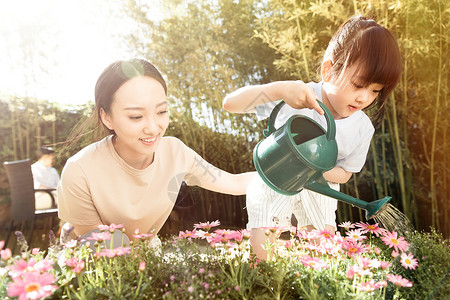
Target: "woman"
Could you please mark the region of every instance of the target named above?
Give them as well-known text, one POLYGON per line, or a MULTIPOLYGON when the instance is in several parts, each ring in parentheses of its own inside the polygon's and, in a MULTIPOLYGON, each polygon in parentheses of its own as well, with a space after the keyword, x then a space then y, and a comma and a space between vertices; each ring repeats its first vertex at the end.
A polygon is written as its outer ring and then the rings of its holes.
POLYGON ((117 61, 108 66, 99 77, 95 89, 95 114, 98 120, 110 134, 104 138, 86 147, 68 160, 63 170, 58 188, 59 210, 59 217, 73 226, 76 235, 86 235, 97 229, 99 225, 124 224, 126 237, 131 238, 137 229, 140 233, 158 233, 172 210, 183 179, 190 185, 196 185, 213 191, 236 195, 245 194, 248 183, 253 177, 255 173, 230 174, 212 166, 178 139, 173 137, 164 137, 169 121, 166 83, 155 66, 144 60, 134 59, 129 61, 117 61))

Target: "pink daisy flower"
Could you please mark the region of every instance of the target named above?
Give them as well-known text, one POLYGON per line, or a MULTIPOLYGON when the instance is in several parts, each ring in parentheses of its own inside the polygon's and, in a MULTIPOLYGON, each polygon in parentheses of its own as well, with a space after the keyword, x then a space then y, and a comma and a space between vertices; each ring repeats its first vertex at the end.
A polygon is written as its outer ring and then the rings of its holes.
POLYGON ((365 233, 369 232, 376 235, 377 237, 385 232, 385 229, 379 227, 378 224, 378 223, 373 224, 365 223, 360 222, 355 225, 363 230, 363 233, 365 233))
POLYGON ((65 243, 64 244, 64 248, 75 248, 77 244, 77 240, 73 239, 65 243))
POLYGON ((105 256, 109 258, 112 258, 116 256, 121 256, 127 254, 131 254, 131 247, 116 247, 118 248, 110 249, 103 249, 99 255, 101 256, 105 256))
POLYGON ((404 268, 408 269, 412 269, 414 270, 418 266, 418 262, 417 259, 415 259, 412 253, 405 254, 407 253, 402 253, 401 256, 401 263, 404 268))
POLYGON ((236 231, 225 229, 218 229, 214 231, 216 232, 215 233, 219 235, 228 236, 232 236, 235 232, 236 231))
POLYGON ((320 253, 324 255, 330 255, 334 257, 335 257, 340 254, 342 249, 342 245, 340 244, 335 243, 334 241, 326 240, 324 239, 323 241, 322 239, 319 245, 317 245, 316 250, 320 253))
POLYGON ((138 268, 141 272, 145 270, 146 266, 146 262, 145 261, 141 261, 139 264, 139 268, 138 268))
POLYGON ((185 239, 198 238, 198 237, 195 231, 191 231, 187 230, 185 231, 180 231, 179 234, 179 238, 183 239, 183 238, 185 239))
POLYGON ((197 229, 204 229, 205 231, 209 231, 212 227, 216 227, 220 225, 220 221, 219 220, 215 220, 217 221, 209 222, 210 221, 202 223, 194 224, 194 228, 197 229))
POLYGON ((10 297, 18 297, 20 300, 25 299, 39 299, 47 297, 51 295, 58 287, 52 284, 57 280, 52 274, 46 273, 41 274, 38 272, 28 272, 22 274, 22 276, 14 278, 12 282, 8 283, 7 295, 10 297))
POLYGON ((214 245, 218 243, 225 244, 229 243, 231 237, 233 236, 229 235, 217 234, 211 239, 210 244, 214 245))
POLYGON ((286 249, 290 249, 292 246, 292 241, 290 240, 286 240, 288 241, 285 241, 284 245, 286 249))
POLYGON ((112 233, 117 229, 121 229, 125 226, 123 224, 119 224, 117 225, 113 223, 108 226, 109 225, 99 225, 98 228, 102 231, 108 231, 112 233))
POLYGON ((359 229, 354 229, 346 232, 346 235, 347 239, 350 239, 354 241, 361 241, 367 238, 364 234, 363 230, 359 229))
POLYGON ((370 270, 371 269, 365 269, 358 265, 351 265, 347 271, 347 278, 352 279, 355 274, 359 276, 368 276, 372 274, 370 270))
POLYGON ((211 232, 201 230, 197 230, 196 233, 197 234, 199 238, 205 239, 209 242, 213 239, 215 235, 214 233, 209 233, 211 232))
POLYGON ((323 262, 321 259, 309 256, 308 254, 306 257, 300 258, 299 259, 304 266, 308 266, 314 269, 317 269, 328 268, 328 267, 327 263, 323 262))
POLYGON ((116 254, 116 256, 122 256, 127 254, 131 254, 131 247, 118 247, 112 250, 114 250, 116 254))
POLYGON ((28 262, 23 259, 16 261, 14 266, 9 266, 10 270, 10 276, 13 278, 20 277, 23 273, 36 271, 35 267, 33 266, 36 264, 36 260, 32 257, 28 262))
POLYGON ((359 257, 358 260, 359 265, 363 267, 361 268, 367 269, 371 268, 371 259, 366 257, 359 257))
POLYGON ((358 290, 363 291, 372 292, 382 287, 387 286, 387 282, 386 281, 374 282, 374 280, 373 279, 368 282, 362 282, 358 287, 357 286, 358 290))
POLYGON ((392 264, 390 262, 386 261, 380 261, 380 267, 384 270, 392 266, 392 264))
POLYGON ((135 234, 132 236, 136 239, 140 240, 149 239, 153 237, 155 235, 151 233, 149 234, 135 234))
POLYGON ((344 241, 343 245, 343 249, 347 251, 347 255, 352 257, 359 254, 366 253, 368 249, 368 247, 364 245, 360 242, 353 241, 349 240, 350 241, 344 241))
POLYGON ((101 233, 92 232, 91 235, 91 237, 87 237, 87 240, 92 240, 100 242, 102 242, 106 240, 110 240, 111 238, 111 234, 108 232, 99 232, 101 233))
POLYGON ((325 230, 318 231, 317 233, 317 237, 321 239, 331 240, 333 239, 335 234, 334 233, 334 232, 327 230, 323 229, 325 230))
POLYGON ((391 248, 393 247, 395 251, 405 251, 409 248, 409 243, 402 237, 398 238, 398 235, 396 231, 390 232, 386 231, 382 237, 381 238, 381 239, 385 244, 391 248))
POLYGON ((0 256, 3 261, 7 261, 8 260, 12 257, 12 253, 10 249, 8 248, 7 248, 3 250, 0 250, 0 256))
POLYGON ((54 261, 53 261, 49 259, 43 259, 35 264, 34 267, 37 271, 44 272, 46 272, 54 269, 53 268, 54 261))
POLYGON ((77 258, 73 257, 71 258, 66 260, 65 263, 67 266, 71 267, 72 271, 77 274, 81 273, 85 266, 85 262, 82 260, 78 260, 77 258))
POLYGON ((349 230, 351 228, 355 228, 355 225, 349 221, 345 221, 347 222, 344 222, 338 225, 338 226, 347 230, 349 230))
POLYGON ((409 281, 410 280, 404 278, 400 275, 388 274, 387 277, 387 279, 399 287, 412 287, 413 285, 413 283, 409 281))
POLYGON ((229 238, 229 240, 234 240, 239 244, 243 243, 241 242, 247 240, 250 238, 250 231, 245 229, 237 231, 235 231, 233 232, 229 238))

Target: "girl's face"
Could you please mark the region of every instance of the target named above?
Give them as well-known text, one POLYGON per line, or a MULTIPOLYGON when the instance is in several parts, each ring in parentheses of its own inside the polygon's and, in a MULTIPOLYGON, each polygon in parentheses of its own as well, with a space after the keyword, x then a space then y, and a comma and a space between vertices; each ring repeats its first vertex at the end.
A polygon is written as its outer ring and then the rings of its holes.
POLYGON ((336 76, 323 76, 324 80, 323 89, 323 97, 324 103, 330 110, 335 119, 342 119, 350 116, 357 111, 364 109, 374 102, 374 101, 378 96, 384 85, 377 83, 372 83, 367 85, 361 76, 358 76, 356 67, 352 66, 346 70, 341 78, 336 78, 336 76))
POLYGON ((167 99, 163 86, 156 80, 147 76, 139 76, 129 80, 116 91, 111 107, 111 112, 107 113, 102 110, 101 113, 102 122, 110 129, 115 131, 116 135, 114 142, 114 146, 117 152, 129 165, 138 169, 144 169, 153 162, 155 151, 169 124, 169 119, 167 99))

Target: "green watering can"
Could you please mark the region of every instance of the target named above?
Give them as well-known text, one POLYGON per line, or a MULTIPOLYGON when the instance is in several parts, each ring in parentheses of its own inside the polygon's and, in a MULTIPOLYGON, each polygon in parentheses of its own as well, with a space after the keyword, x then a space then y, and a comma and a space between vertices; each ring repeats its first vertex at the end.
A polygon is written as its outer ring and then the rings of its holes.
POLYGON ((325 113, 328 131, 324 130, 319 124, 307 116, 297 115, 291 116, 284 125, 275 130, 274 124, 277 114, 286 102, 282 101, 273 109, 269 119, 268 128, 263 131, 265 138, 256 145, 253 152, 253 158, 256 169, 263 181, 271 188, 281 194, 291 196, 299 193, 304 188, 339 200, 366 210, 366 219, 372 218, 392 197, 387 197, 369 203, 342 193, 331 188, 323 177, 323 173, 335 167, 337 161, 338 147, 335 139, 336 129, 335 122, 331 113, 323 103, 318 101, 325 113))

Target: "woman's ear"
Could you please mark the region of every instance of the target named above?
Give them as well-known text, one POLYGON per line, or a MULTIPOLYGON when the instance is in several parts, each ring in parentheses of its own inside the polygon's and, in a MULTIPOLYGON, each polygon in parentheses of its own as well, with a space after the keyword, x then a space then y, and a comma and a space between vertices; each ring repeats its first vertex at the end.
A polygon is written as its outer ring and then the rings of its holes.
POLYGON ((332 65, 333 65, 331 60, 324 60, 321 67, 321 74, 323 81, 328 82, 330 81, 332 76, 331 73, 332 65))
POLYGON ((100 114, 102 123, 110 130, 114 130, 109 115, 105 112, 103 108, 100 108, 100 114))

